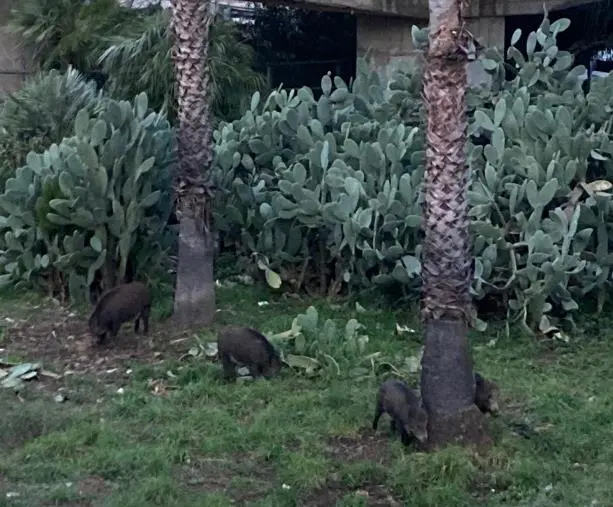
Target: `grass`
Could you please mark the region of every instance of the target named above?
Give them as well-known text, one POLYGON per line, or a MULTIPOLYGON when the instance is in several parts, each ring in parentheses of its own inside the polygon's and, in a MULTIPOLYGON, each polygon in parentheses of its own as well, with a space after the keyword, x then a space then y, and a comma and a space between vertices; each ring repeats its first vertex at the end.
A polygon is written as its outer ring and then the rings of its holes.
MULTIPOLYGON (((124 366, 132 369, 122 394, 87 377, 67 377, 68 403, 54 404, 51 394, 28 383, 22 404, 9 392, 0 392, 0 506, 60 505, 69 506, 224 506, 232 504, 262 506, 365 506, 370 505, 453 506, 565 506, 610 505, 613 492, 610 471, 613 461, 613 376, 613 327, 599 320, 597 336, 584 336, 568 344, 552 344, 521 336, 490 341, 492 335, 475 335, 471 343, 477 370, 501 384, 503 415, 488 422, 496 444, 486 455, 479 456, 466 449, 450 448, 431 455, 403 449, 399 441, 389 436, 385 419, 375 436, 370 430, 375 392, 381 378, 340 376, 309 379, 287 372, 270 381, 224 383, 219 376, 219 365, 205 361, 179 362, 175 356, 156 364, 137 362, 124 366), (150 379, 161 381, 169 389, 163 397, 151 393, 150 379)), ((368 351, 379 351, 397 365, 420 348, 418 336, 394 334, 396 322, 412 324, 410 315, 371 310, 357 314, 352 305, 275 299, 263 288, 218 289, 218 303, 223 319, 276 332, 288 330, 294 317, 313 303, 324 316, 345 320, 354 316, 366 326, 370 339, 368 351), (256 304, 266 298, 268 307, 256 304)), ((18 309, 13 299, 4 298, 4 312, 18 309)))

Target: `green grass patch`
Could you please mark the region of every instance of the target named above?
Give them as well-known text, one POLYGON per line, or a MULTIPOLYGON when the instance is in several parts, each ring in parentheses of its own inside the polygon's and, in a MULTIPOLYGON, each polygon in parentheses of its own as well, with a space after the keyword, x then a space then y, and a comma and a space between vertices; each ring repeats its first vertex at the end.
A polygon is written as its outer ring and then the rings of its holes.
MULTIPOLYGON (((519 335, 490 342, 496 331, 473 335, 472 344, 476 369, 501 385, 502 416, 488 422, 496 444, 485 457, 463 449, 451 447, 431 455, 404 449, 398 440, 390 437, 386 418, 375 435, 370 429, 376 390, 382 379, 371 376, 329 375, 308 379, 286 371, 270 381, 223 383, 219 366, 202 358, 182 362, 170 357, 164 364, 131 364, 133 371, 122 395, 84 378, 69 381, 76 394, 63 404, 54 403, 48 393, 37 394, 29 383, 22 403, 9 391, 0 392, 0 505, 82 505, 86 502, 96 506, 225 506, 234 504, 259 506, 334 505, 350 507, 366 505, 457 506, 553 506, 606 505, 613 496, 610 468, 613 463, 613 448, 608 443, 613 432, 613 326, 601 320, 597 339, 586 335, 568 344, 552 344, 519 335), (167 388, 165 396, 153 395, 149 380, 162 381, 167 388)), ((370 339, 366 353, 380 351, 388 361, 398 366, 420 348, 419 333, 396 335, 396 322, 416 327, 410 314, 369 309, 359 314, 353 304, 330 304, 325 301, 282 299, 262 287, 219 289, 220 321, 254 326, 267 333, 288 330, 295 315, 313 304, 323 318, 335 318, 343 323, 352 316, 364 324, 370 339)), ((3 316, 17 306, 14 298, 5 297, 0 312, 3 316)), ((168 301, 160 301, 157 316, 168 313, 168 301)))

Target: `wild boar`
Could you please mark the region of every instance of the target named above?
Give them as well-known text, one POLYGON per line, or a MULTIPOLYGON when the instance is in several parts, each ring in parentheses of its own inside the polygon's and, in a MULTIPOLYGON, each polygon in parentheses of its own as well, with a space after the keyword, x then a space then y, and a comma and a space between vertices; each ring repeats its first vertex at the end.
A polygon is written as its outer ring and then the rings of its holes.
POLYGON ((428 417, 417 395, 410 390, 405 383, 399 380, 391 379, 386 381, 381 385, 377 394, 375 416, 373 422, 373 430, 376 431, 380 417, 383 413, 387 413, 391 418, 391 427, 392 431, 399 430, 402 442, 405 446, 409 444, 412 436, 417 439, 420 443, 425 444, 428 438, 427 425, 428 421, 428 417))
POLYGON ((268 379, 277 374, 281 367, 281 360, 279 354, 265 336, 256 330, 249 327, 227 326, 218 333, 218 356, 222 363, 225 379, 236 380, 236 366, 246 366, 253 377, 263 376, 268 379))
POLYGON ((495 383, 483 378, 479 373, 475 372, 474 376, 476 385, 475 392, 475 403, 482 413, 491 413, 493 417, 499 415, 499 403, 498 405, 499 387, 495 383))
POLYGON ((142 319, 144 334, 148 333, 148 322, 151 305, 151 297, 145 284, 141 282, 134 282, 118 285, 108 290, 100 297, 89 318, 88 323, 90 331, 99 344, 103 342, 109 332, 114 339, 116 337, 122 324, 135 318, 134 331, 139 333, 139 323, 142 319))

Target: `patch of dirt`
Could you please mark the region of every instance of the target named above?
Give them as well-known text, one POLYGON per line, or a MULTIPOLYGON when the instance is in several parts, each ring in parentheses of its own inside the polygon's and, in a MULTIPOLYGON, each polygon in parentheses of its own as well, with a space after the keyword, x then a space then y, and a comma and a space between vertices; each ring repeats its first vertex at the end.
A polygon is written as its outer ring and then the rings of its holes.
POLYGON ((104 494, 108 493, 110 487, 102 477, 94 476, 90 476, 82 479, 74 486, 79 495, 86 497, 100 498, 104 494))
POLYGON ((177 474, 179 481, 194 490, 210 492, 222 492, 229 496, 238 504, 242 504, 260 499, 272 488, 277 476, 274 468, 261 461, 245 455, 237 455, 229 458, 201 458, 179 468, 177 474), (233 481, 238 481, 238 484, 233 484, 233 481))
MULTIPOLYGON (((33 305, 28 308, 20 307, 18 316, 10 315, 5 309, 0 316, 0 321, 6 328, 0 347, 0 357, 15 357, 27 362, 42 362, 44 368, 60 375, 105 375, 105 380, 109 378, 108 372, 120 367, 127 360, 137 359, 150 364, 160 363, 168 354, 177 357, 186 351, 189 346, 189 337, 173 330, 171 323, 150 322, 149 335, 134 334, 133 323, 125 323, 116 339, 107 338, 107 342, 102 345, 97 345, 92 338, 87 327, 86 317, 81 316, 60 305, 55 299, 49 299, 39 305, 33 305)), ((50 377, 45 377, 44 388, 55 390, 59 383, 50 377)))
POLYGON ((302 504, 314 507, 328 507, 334 505, 344 497, 353 493, 357 497, 361 497, 365 499, 369 507, 399 507, 403 504, 393 497, 384 485, 363 485, 360 489, 352 490, 345 487, 338 483, 329 483, 315 491, 306 498, 302 504))
POLYGON ((177 473, 181 482, 194 489, 206 491, 223 491, 228 487, 232 479, 232 472, 229 468, 228 460, 224 458, 211 458, 209 459, 201 459, 192 461, 180 467, 177 473))
MULTIPOLYGON (((337 461, 345 463, 358 462, 367 462, 383 464, 390 462, 391 454, 389 448, 389 440, 390 436, 386 431, 375 432, 370 428, 363 428, 355 435, 334 436, 327 439, 327 455, 337 461)), ((345 496, 352 494, 365 499, 369 507, 391 507, 403 505, 396 500, 385 485, 367 481, 356 490, 343 485, 334 474, 330 480, 322 487, 312 492, 304 501, 304 505, 316 507, 327 507, 334 504, 345 496)))
MULTIPOLYGON (((242 454, 220 458, 201 458, 184 465, 177 469, 177 479, 188 487, 198 491, 221 492, 231 497, 236 504, 244 505, 262 498, 277 485, 278 480, 275 468, 261 459, 242 454)), ((400 501, 395 500, 385 485, 367 481, 357 489, 350 488, 340 482, 338 474, 333 473, 325 485, 311 492, 300 500, 300 505, 312 507, 329 507, 345 496, 353 493, 366 498, 368 506, 377 507, 391 507, 403 505, 400 501)), ((343 462, 360 461, 375 461, 381 463, 385 462, 389 455, 386 437, 373 435, 371 430, 365 428, 356 436, 339 436, 328 439, 329 448, 328 452, 331 457, 343 462)))
POLYGON ((365 461, 380 463, 384 463, 389 460, 390 454, 388 446, 389 435, 384 432, 375 433, 371 428, 362 428, 356 436, 338 436, 329 438, 327 442, 328 446, 327 452, 329 456, 340 461, 346 462, 365 461))
MULTIPOLYGON (((72 501, 63 501, 62 505, 73 507, 90 507, 94 505, 96 500, 102 499, 109 494, 110 487, 103 478, 95 476, 90 476, 82 479, 72 486, 75 492, 82 498, 72 501)), ((43 504, 44 507, 57 505, 57 502, 43 504)))
POLYGON ((334 482, 330 482, 313 492, 304 499, 303 504, 314 507, 326 507, 335 505, 338 501, 350 492, 340 484, 334 482))
MULTIPOLYGON (((91 507, 95 501, 105 498, 109 493, 111 487, 103 478, 96 476, 92 476, 83 478, 74 484, 65 484, 80 498, 68 499, 66 498, 61 501, 62 506, 73 507, 91 507)), ((13 493, 17 495, 15 499, 21 499, 22 495, 17 493, 22 489, 19 485, 10 485, 0 476, 0 494, 3 496, 13 493)), ((57 501, 50 502, 39 498, 38 502, 41 507, 49 507, 58 505, 57 501)), ((49 491, 49 485, 38 485, 42 490, 42 492, 49 491)))
POLYGON ((545 336, 537 336, 537 342, 539 346, 538 351, 535 358, 537 363, 540 365, 547 366, 556 363, 560 358, 560 350, 556 346, 555 341, 549 337, 545 336))

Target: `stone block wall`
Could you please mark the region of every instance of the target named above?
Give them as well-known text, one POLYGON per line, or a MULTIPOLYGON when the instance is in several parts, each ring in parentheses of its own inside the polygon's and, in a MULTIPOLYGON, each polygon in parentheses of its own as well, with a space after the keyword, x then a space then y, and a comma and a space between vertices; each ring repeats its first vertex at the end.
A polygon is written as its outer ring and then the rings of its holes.
POLYGON ((8 19, 11 5, 13 1, 20 1, 18 0, 0 0, 0 98, 5 94, 14 91, 19 88, 23 81, 32 70, 26 51, 19 43, 19 38, 9 32, 5 25, 5 21, 8 19))

